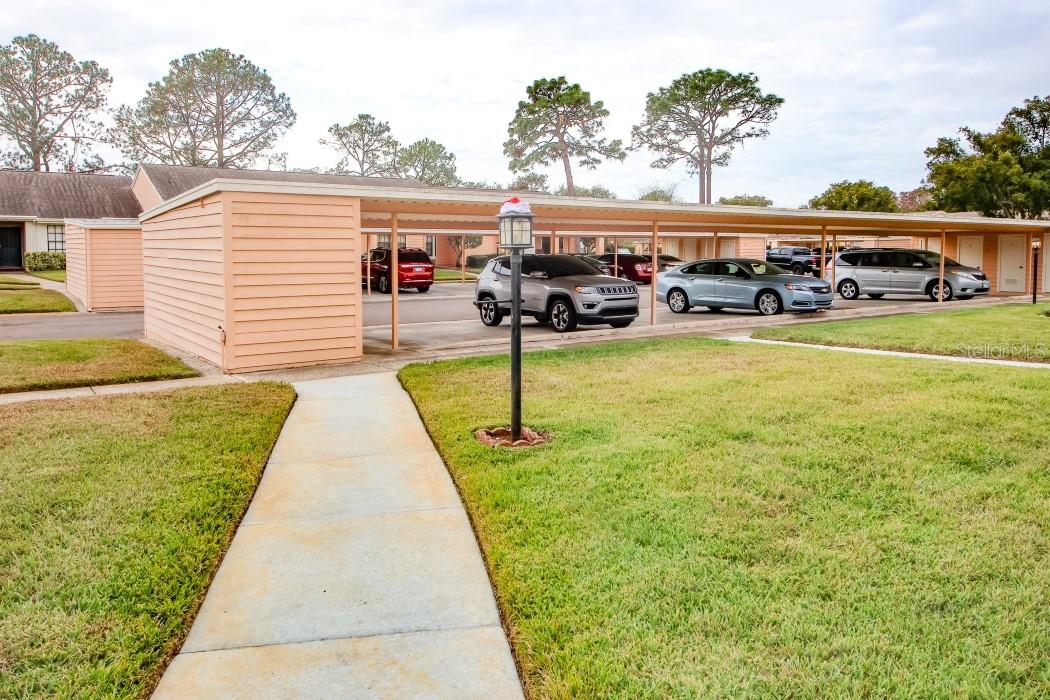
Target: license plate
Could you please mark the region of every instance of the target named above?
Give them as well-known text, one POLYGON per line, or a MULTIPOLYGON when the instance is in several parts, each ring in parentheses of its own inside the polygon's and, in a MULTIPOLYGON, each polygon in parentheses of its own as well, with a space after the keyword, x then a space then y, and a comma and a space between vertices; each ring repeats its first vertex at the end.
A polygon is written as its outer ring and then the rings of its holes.
POLYGON ((423 272, 425 268, 421 267, 417 266, 418 267, 414 267, 413 270, 415 272, 423 272))

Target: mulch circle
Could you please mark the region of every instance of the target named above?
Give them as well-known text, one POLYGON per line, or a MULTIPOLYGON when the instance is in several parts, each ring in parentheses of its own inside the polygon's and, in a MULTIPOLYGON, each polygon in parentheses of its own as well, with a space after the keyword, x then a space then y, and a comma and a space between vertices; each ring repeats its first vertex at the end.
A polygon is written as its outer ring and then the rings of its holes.
POLYGON ((546 444, 550 441, 550 436, 523 426, 521 430, 521 440, 511 441, 511 431, 509 427, 498 427, 487 429, 480 429, 474 432, 474 436, 481 444, 491 447, 512 447, 516 448, 536 446, 546 444))

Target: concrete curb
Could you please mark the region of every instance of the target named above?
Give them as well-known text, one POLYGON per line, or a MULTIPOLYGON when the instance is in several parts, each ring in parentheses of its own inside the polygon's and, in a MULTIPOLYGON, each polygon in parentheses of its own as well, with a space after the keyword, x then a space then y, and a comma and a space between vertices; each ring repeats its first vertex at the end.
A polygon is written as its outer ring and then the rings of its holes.
POLYGON ((100 385, 50 390, 34 391, 0 394, 0 405, 9 405, 21 402, 117 395, 137 393, 148 393, 183 388, 242 382, 246 380, 234 375, 215 375, 211 376, 119 384, 100 385))

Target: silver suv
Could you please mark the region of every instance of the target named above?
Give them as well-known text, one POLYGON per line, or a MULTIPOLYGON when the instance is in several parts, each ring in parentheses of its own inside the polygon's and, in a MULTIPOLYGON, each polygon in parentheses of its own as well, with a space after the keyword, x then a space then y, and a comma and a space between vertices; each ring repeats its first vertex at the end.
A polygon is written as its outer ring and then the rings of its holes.
MULTIPOLYGON (((522 314, 534 317, 541 324, 549 323, 556 332, 572 331, 580 324, 608 324, 618 329, 630 325, 638 315, 638 290, 634 283, 606 275, 585 260, 569 255, 528 255, 522 255, 522 314)), ((482 322, 488 326, 497 326, 511 311, 510 258, 502 255, 489 261, 476 282, 475 295, 482 322)))
POLYGON ((864 294, 877 300, 886 294, 927 295, 935 301, 942 296, 946 301, 955 297, 966 299, 989 293, 989 284, 985 273, 979 269, 964 266, 948 258, 944 259, 945 268, 943 289, 939 282, 940 254, 929 250, 888 249, 862 249, 839 253, 836 264, 836 280, 837 290, 843 299, 852 300, 864 294))

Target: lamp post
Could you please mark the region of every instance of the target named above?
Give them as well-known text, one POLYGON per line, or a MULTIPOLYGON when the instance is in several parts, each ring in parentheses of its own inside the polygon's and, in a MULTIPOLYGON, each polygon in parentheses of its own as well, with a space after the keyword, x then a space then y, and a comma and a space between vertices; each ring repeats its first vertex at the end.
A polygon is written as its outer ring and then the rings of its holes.
POLYGON ((511 300, 512 308, 511 331, 511 424, 512 442, 521 439, 521 272, 522 250, 532 247, 532 227, 533 217, 529 203, 514 197, 503 203, 498 216, 499 228, 499 246, 510 250, 511 272, 511 300))
POLYGON ((1032 304, 1037 304, 1038 272, 1039 251, 1041 247, 1041 240, 1033 238, 1031 243, 1032 251, 1032 304))

